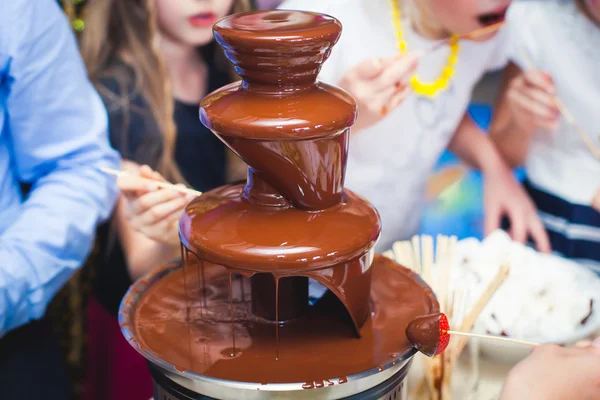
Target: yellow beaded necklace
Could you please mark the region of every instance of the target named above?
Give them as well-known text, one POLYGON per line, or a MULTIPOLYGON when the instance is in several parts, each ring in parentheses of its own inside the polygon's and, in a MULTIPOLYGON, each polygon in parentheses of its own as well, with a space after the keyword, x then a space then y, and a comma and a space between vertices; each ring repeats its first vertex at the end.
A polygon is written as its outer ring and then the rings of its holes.
MULTIPOLYGON (((449 40, 450 53, 446 65, 443 69, 440 77, 432 82, 423 82, 419 80, 418 74, 415 73, 411 78, 410 83, 415 93, 422 96, 430 97, 434 97, 442 90, 446 90, 454 74, 454 67, 458 60, 459 46, 459 40, 458 36, 454 35, 449 40)), ((407 44, 403 34, 400 9, 398 4, 398 0, 391 0, 392 7, 392 11, 398 44, 401 54, 407 54, 407 44)))

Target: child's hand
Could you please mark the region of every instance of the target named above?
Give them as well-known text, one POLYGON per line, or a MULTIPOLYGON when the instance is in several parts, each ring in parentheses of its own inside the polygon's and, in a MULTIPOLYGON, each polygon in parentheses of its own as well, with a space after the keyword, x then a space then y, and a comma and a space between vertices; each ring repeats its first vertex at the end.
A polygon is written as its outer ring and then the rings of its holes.
POLYGON ((551 248, 547 232, 537 214, 536 207, 525 191, 507 167, 504 166, 484 174, 484 197, 485 219, 485 231, 486 235, 499 228, 503 216, 508 216, 511 225, 510 233, 513 240, 523 243, 527 241, 528 236, 532 238, 539 252, 549 253, 551 248))
POLYGON ((561 400, 565 399, 592 400, 600 398, 600 349, 595 346, 580 348, 575 347, 565 348, 555 345, 542 345, 535 348, 530 356, 525 359, 511 370, 505 382, 500 400, 561 400))
POLYGON ((596 192, 594 197, 592 201, 592 209, 593 207, 596 211, 600 212, 600 190, 599 188, 596 192))
POLYGON ((358 104, 358 119, 353 128, 355 132, 376 124, 391 111, 401 104, 411 91, 409 81, 417 66, 420 53, 415 52, 402 56, 398 56, 388 59, 369 58, 355 67, 346 72, 338 85, 349 92, 356 100, 358 104))
MULTIPOLYGON (((127 200, 125 210, 126 217, 133 228, 153 240, 170 245, 178 244, 179 240, 178 231, 178 221, 185 207, 194 197, 193 195, 186 195, 172 190, 160 189, 150 182, 141 180, 134 176, 123 176, 118 179, 117 184, 127 200)), ((165 181, 161 175, 147 166, 141 166, 139 170, 139 176, 150 180, 165 181)))
POLYGON ((532 132, 538 129, 542 129, 553 131, 557 128, 560 117, 560 112, 556 105, 555 100, 556 90, 552 78, 546 73, 536 70, 530 70, 523 72, 511 81, 507 95, 509 106, 515 122, 523 129, 532 132))

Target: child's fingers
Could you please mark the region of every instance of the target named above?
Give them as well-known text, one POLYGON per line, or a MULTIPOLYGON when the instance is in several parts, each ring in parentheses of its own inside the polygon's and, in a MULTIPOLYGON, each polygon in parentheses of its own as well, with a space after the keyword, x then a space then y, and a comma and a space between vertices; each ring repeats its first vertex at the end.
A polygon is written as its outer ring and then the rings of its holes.
POLYGON ((399 58, 395 59, 390 65, 386 67, 380 75, 373 81, 373 90, 381 90, 391 86, 396 86, 399 84, 403 86, 408 84, 409 79, 414 72, 418 64, 419 57, 419 53, 411 53, 399 58))
POLYGON ((531 218, 529 225, 529 234, 533 240, 536 245, 538 251, 545 253, 551 253, 551 246, 547 231, 542 223, 535 213, 531 218))
POLYGON ((390 109, 392 110, 399 106, 408 96, 411 92, 412 91, 410 86, 407 86, 402 89, 394 94, 390 100, 390 109))
POLYGON ((523 94, 539 105, 544 108, 544 112, 546 117, 551 118, 556 118, 560 115, 560 111, 556 105, 556 101, 554 96, 550 95, 546 92, 538 88, 524 88, 523 94))
POLYGON ((140 176, 144 178, 161 181, 166 181, 162 176, 162 175, 147 165, 142 165, 140 168, 140 176))
POLYGON ((138 175, 139 173, 140 165, 134 162, 127 160, 122 160, 121 163, 121 170, 122 170, 134 175, 138 175))
POLYGON ((543 72, 536 70, 529 70, 524 73, 523 76, 524 81, 527 86, 537 88, 543 91, 552 96, 556 96, 556 90, 554 85, 551 80, 549 80, 543 72))
POLYGON ((493 204, 486 204, 486 207, 484 217, 484 231, 486 236, 490 234, 496 230, 500 227, 500 221, 502 217, 502 213, 500 207, 495 203, 493 204))
POLYGON ((373 79, 380 75, 383 70, 385 63, 383 59, 377 58, 368 58, 356 66, 353 71, 354 76, 350 79, 355 79, 362 80, 366 79, 368 80, 373 79))
POLYGON ((527 238, 527 227, 524 216, 522 213, 515 211, 509 211, 510 225, 510 233, 513 240, 521 243, 525 243, 527 238))
POLYGON ((137 219, 138 226, 149 226, 157 223, 175 213, 181 215, 188 200, 184 197, 179 197, 168 201, 162 202, 146 210, 145 212, 141 213, 137 219))
POLYGON ((544 119, 553 121, 558 119, 558 115, 552 109, 537 101, 524 90, 514 90, 509 93, 509 99, 516 107, 538 119, 544 119))
POLYGON ((178 211, 164 218, 160 221, 151 225, 151 227, 148 231, 150 237, 158 241, 162 241, 169 240, 168 237, 172 235, 174 236, 174 240, 178 240, 178 223, 182 212, 178 211))
POLYGON ((133 201, 131 206, 133 214, 141 214, 152 208, 153 208, 162 203, 169 202, 176 199, 185 198, 185 195, 175 191, 169 190, 156 190, 143 195, 139 197, 133 201))
POLYGON ((380 116, 384 116, 391 110, 390 105, 390 100, 396 90, 393 86, 379 92, 373 92, 372 89, 365 85, 361 85, 362 87, 354 92, 353 94, 359 105, 359 113, 367 114, 380 114, 380 116))
POLYGON ((139 177, 135 176, 129 176, 126 175, 117 177, 117 185, 120 190, 124 193, 130 193, 145 192, 155 190, 156 188, 155 184, 139 177))

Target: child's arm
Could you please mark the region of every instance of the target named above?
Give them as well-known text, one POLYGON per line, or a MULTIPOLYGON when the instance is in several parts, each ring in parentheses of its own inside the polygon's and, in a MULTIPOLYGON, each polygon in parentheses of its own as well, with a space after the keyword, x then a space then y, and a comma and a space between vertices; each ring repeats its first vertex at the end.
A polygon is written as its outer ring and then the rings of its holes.
POLYGON ((521 186, 516 180, 489 137, 483 133, 466 113, 449 145, 449 149, 465 162, 483 173, 484 178, 485 231, 487 235, 500 227, 502 217, 507 216, 511 223, 511 237, 520 242, 525 242, 529 235, 536 244, 539 251, 546 252, 550 251, 549 239, 543 225, 537 215, 534 204, 521 186))
POLYGON ((554 131, 558 125, 560 113, 554 102, 555 88, 550 76, 540 71, 532 70, 524 72, 516 65, 512 63, 507 66, 504 72, 497 104, 495 108, 494 115, 490 130, 490 136, 505 159, 513 168, 524 164, 527 156, 529 144, 536 131, 540 129, 554 131))

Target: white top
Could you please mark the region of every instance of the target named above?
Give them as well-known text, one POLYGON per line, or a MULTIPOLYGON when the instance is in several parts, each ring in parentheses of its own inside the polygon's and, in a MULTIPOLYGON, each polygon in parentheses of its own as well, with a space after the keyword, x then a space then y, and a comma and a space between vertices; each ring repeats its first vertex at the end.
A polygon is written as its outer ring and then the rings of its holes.
MULTIPOLYGON (((515 3, 510 9, 508 18, 511 25, 510 58, 524 70, 529 66, 522 53, 526 53, 535 67, 550 73, 557 87, 558 97, 563 101, 578 123, 591 135, 594 142, 600 148, 600 56, 600 29, 582 13, 577 8, 573 0, 546 0, 538 2, 515 3)), ((545 131, 537 132, 532 141, 526 163, 526 171, 533 184, 543 190, 576 204, 589 205, 595 193, 600 187, 600 160, 595 159, 572 126, 562 117, 558 130, 553 133, 545 131)))
MULTIPOLYGON (((406 239, 417 233, 424 204, 427 180, 441 153, 445 150, 468 106, 473 87, 486 71, 505 65, 504 34, 499 34, 493 39, 482 43, 462 42, 454 77, 448 90, 431 99, 412 94, 402 104, 379 123, 353 136, 350 145, 345 186, 370 200, 378 210, 382 218, 383 232, 376 249, 380 251, 389 249, 393 241, 406 239)), ((320 79, 328 83, 336 84, 347 70, 370 57, 391 57, 399 53, 390 0, 290 0, 283 3, 281 8, 322 12, 333 16, 340 20, 343 26, 342 36, 320 73, 320 79)), ((425 81, 432 81, 438 78, 442 69, 446 65, 449 49, 444 48, 422 58, 418 68, 419 76, 425 81)), ((403 27, 409 50, 428 49, 434 42, 420 36, 411 29, 410 24, 405 20, 403 27)))

